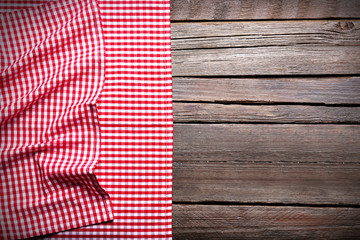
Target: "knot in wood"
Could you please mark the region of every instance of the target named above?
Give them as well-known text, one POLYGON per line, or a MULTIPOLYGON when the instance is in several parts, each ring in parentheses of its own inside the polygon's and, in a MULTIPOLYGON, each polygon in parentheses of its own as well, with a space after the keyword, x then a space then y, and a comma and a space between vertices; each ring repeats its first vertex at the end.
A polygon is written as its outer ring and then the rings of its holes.
POLYGON ((336 26, 338 28, 342 30, 349 30, 353 29, 355 25, 354 24, 353 22, 349 21, 345 21, 343 22, 338 22, 336 26))

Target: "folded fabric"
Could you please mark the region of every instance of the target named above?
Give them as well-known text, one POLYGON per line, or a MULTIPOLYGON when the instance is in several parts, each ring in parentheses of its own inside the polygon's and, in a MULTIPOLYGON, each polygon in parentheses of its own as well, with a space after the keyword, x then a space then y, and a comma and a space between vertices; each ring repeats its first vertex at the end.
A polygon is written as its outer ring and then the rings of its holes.
POLYGON ((1 77, 0 81, 1 95, 1 142, 0 146, 1 158, 0 172, 1 178, 0 196, 1 228, 3 238, 23 238, 46 234, 111 220, 113 217, 108 195, 99 185, 94 174, 94 169, 99 157, 100 149, 100 134, 95 103, 103 87, 105 70, 104 49, 98 10, 95 1, 53 1, 37 7, 1 14, 1 77))
POLYGON ((170 0, 104 0, 94 1, 78 0, 50 2, 46 0, 4 0, 0 2, 1 22, 1 83, 2 104, 1 129, 1 189, 0 195, 1 235, 7 238, 22 238, 63 231, 46 237, 66 239, 171 239, 172 149, 172 93, 170 39, 170 0), (113 219, 108 223, 95 224, 113 219))

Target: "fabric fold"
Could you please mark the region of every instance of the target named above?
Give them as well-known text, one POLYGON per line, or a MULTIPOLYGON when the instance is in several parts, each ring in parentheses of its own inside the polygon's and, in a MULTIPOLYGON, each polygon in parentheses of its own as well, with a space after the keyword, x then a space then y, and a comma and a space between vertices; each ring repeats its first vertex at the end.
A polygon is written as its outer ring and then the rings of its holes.
POLYGON ((93 170, 99 159, 101 139, 97 111, 95 104, 104 85, 105 75, 104 45, 100 18, 96 1, 78 0, 48 2, 39 6, 1 14, 0 39, 0 72, 1 106, 0 127, 1 135, 0 152, 1 156, 0 167, 1 182, 0 191, 0 209, 1 237, 5 239, 25 238, 57 232, 92 224, 108 221, 113 219, 109 196, 99 185, 93 170))

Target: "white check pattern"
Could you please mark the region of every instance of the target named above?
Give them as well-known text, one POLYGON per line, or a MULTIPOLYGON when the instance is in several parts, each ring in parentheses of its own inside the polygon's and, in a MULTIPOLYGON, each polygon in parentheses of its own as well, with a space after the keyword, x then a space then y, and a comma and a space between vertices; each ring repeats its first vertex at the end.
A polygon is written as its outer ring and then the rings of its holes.
POLYGON ((99 185, 94 174, 94 169, 100 155, 100 136, 98 118, 95 104, 103 87, 105 74, 104 50, 99 12, 96 1, 82 1, 62 1, 52 2, 36 7, 1 14, 1 27, 0 31, 1 41, 0 83, 1 95, 1 111, 0 126, 1 136, 0 151, 1 155, 0 170, 1 181, 0 194, 1 238, 6 239, 24 238, 56 232, 113 219, 109 197, 99 185))
MULTIPOLYGON (((94 172, 100 184, 110 196, 115 221, 80 228, 52 235, 48 238, 71 239, 171 239, 172 151, 172 95, 170 31, 170 1, 150 0, 98 0, 104 39, 106 71, 104 88, 97 102, 97 109, 100 126, 101 138, 100 158, 94 172)), ((5 11, 11 11, 16 8, 16 4, 7 3, 0 6, 5 11)), ((24 1, 17 0, 25 9, 34 4, 39 4, 39 1, 27 1, 24 7, 24 1)))

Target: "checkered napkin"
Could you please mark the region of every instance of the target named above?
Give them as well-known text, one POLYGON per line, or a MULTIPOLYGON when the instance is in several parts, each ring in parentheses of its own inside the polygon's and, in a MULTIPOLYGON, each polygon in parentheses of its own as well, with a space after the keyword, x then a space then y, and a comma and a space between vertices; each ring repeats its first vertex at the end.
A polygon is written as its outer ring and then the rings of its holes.
POLYGON ((58 232, 46 237, 66 239, 171 239, 172 139, 172 110, 169 1, 149 0, 66 0, 48 1, 0 0, 1 16, 0 40, 1 52, 1 123, 1 143, 0 234, 3 239, 23 238, 58 232))

